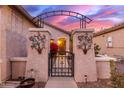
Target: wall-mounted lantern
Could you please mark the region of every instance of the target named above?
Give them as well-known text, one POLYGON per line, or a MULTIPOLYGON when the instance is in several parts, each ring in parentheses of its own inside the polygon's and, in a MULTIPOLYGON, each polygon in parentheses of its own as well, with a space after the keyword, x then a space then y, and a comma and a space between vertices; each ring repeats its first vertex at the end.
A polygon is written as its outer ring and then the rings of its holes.
POLYGON ((87 75, 84 75, 85 82, 87 85, 88 80, 87 82, 87 75))
POLYGON ((40 32, 37 32, 37 34, 33 34, 35 35, 29 37, 29 40, 32 41, 31 46, 31 48, 37 50, 38 53, 41 54, 43 49, 45 48, 45 46, 46 36, 44 35, 41 36, 40 32))
POLYGON ((84 54, 87 54, 87 52, 90 48, 91 49, 92 44, 92 40, 93 36, 92 32, 86 31, 82 33, 80 33, 82 34, 78 36, 79 43, 78 48, 83 50, 84 54))

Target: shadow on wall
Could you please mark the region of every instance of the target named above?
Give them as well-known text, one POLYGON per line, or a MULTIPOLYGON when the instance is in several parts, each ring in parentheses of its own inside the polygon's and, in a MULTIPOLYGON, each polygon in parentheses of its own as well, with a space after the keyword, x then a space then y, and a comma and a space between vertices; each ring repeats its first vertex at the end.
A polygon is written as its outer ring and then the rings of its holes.
POLYGON ((6 36, 6 53, 7 57, 26 57, 27 55, 27 44, 26 46, 27 41, 26 36, 23 35, 17 32, 7 31, 6 36))

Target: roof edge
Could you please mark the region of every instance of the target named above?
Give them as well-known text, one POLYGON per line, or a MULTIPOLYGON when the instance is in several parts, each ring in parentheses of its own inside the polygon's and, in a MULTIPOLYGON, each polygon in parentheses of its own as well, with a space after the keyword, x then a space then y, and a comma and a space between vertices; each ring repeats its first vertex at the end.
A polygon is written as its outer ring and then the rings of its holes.
POLYGON ((102 30, 99 32, 94 33, 94 37, 95 37, 105 34, 116 31, 119 29, 123 29, 124 27, 124 23, 121 23, 121 24, 114 26, 104 30, 102 30))

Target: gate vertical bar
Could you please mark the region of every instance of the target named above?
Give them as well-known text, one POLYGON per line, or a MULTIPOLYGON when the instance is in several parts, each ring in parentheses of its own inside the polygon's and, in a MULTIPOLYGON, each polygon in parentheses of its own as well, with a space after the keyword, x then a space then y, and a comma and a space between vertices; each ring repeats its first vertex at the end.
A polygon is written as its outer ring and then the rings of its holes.
POLYGON ((51 63, 50 61, 51 65, 51 68, 50 73, 51 71, 51 76, 53 76, 53 58, 52 53, 50 57, 51 57, 51 63))
POLYGON ((60 72, 59 61, 60 60, 59 53, 58 54, 58 75, 60 75, 60 72))
POLYGON ((48 76, 50 76, 50 52, 48 55, 48 76))
POLYGON ((72 76, 74 76, 74 54, 72 54, 72 76))

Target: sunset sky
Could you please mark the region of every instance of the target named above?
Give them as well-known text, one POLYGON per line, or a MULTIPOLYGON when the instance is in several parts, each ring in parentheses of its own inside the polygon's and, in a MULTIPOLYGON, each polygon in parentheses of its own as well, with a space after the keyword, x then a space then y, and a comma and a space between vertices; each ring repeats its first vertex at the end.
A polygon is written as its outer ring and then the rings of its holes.
MULTIPOLYGON (((46 12, 56 10, 69 10, 77 12, 89 17, 90 18, 93 20, 89 25, 88 23, 88 28, 95 28, 96 31, 99 31, 101 29, 108 28, 121 23, 124 22, 124 4, 123 6, 121 5, 26 5, 28 6, 23 6, 28 12, 30 15, 34 17, 44 12, 46 12)), ((71 29, 79 28, 79 20, 75 19, 74 17, 64 16, 53 16, 55 17, 50 17, 45 20, 46 21, 52 24, 68 31, 73 30, 71 29)))

